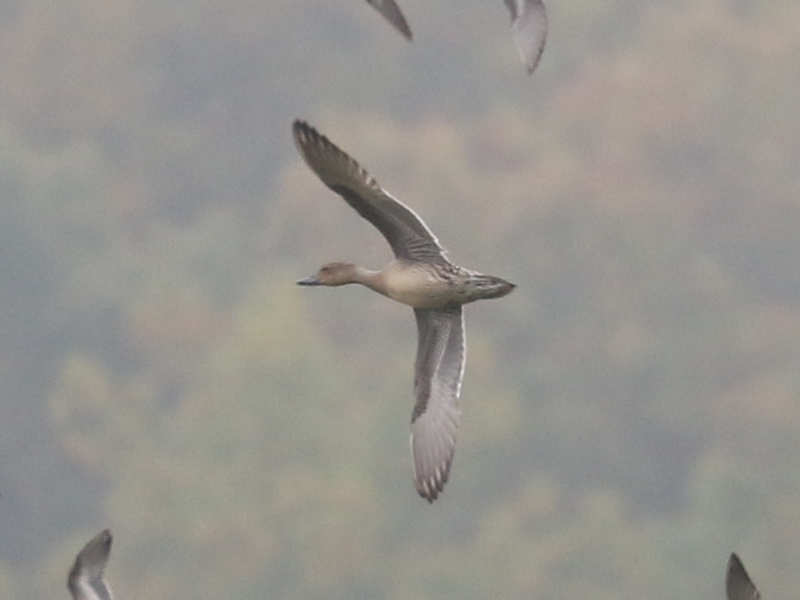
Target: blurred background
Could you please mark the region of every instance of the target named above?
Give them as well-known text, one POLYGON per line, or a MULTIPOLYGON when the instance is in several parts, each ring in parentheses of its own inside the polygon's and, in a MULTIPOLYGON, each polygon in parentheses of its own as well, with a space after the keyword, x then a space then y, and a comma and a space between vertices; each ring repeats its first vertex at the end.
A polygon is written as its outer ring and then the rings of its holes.
POLYGON ((800 5, 790 0, 549 1, 550 35, 538 72, 527 78, 510 36, 508 11, 500 0, 402 0, 416 39, 410 45, 361 0, 183 2, 6 0, 0 7, 0 497, 0 597, 37 599, 66 597, 65 575, 80 546, 105 526, 116 535, 107 575, 119 599, 590 598, 722 598, 727 554, 736 550, 766 597, 789 598, 800 582, 800 173, 800 5), (458 263, 517 282, 512 296, 467 307, 469 351, 462 400, 464 412, 452 475, 442 497, 430 507, 414 491, 408 441, 416 331, 411 311, 362 288, 302 289, 293 283, 332 259, 355 259, 376 269, 391 257, 384 239, 307 169, 293 146, 289 126, 295 116, 307 119, 362 163, 386 188, 420 212, 458 263))

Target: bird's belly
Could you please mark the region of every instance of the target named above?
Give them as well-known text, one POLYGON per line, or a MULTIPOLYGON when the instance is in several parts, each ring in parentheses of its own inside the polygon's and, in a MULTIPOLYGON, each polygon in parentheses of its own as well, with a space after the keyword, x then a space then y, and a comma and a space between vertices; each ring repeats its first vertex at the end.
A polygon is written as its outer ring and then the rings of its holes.
POLYGON ((417 308, 437 308, 442 307, 457 300, 452 285, 435 277, 424 269, 418 269, 410 267, 395 269, 386 274, 386 290, 387 296, 396 301, 417 308))

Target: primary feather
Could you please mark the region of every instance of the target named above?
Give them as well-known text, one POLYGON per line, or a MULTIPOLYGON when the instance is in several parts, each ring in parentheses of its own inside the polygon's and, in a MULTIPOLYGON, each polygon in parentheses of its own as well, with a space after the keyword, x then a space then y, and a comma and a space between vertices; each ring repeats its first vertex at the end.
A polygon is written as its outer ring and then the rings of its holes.
POLYGON ((761 595, 751 580, 740 559, 735 553, 731 553, 726 574, 726 592, 728 600, 759 600, 761 595))
POLYGON ((408 40, 412 40, 412 33, 406 19, 400 9, 394 0, 366 0, 372 6, 408 40))

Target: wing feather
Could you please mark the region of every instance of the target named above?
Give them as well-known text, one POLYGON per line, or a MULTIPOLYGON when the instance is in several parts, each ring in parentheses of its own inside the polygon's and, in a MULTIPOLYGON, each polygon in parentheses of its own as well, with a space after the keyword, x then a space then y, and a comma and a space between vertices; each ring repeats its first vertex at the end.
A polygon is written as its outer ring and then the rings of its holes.
POLYGON ((734 553, 732 553, 729 560, 726 576, 726 591, 728 600, 759 600, 761 595, 751 580, 738 556, 734 553))
POLYGON ((412 38, 412 33, 405 17, 397 4, 394 0, 366 0, 372 6, 401 33, 409 42, 412 38))
POLYGON ((415 394, 416 398, 411 425, 411 447, 413 456, 415 485, 419 494, 430 502, 434 501, 447 482, 454 455, 456 436, 461 414, 459 403, 466 353, 464 318, 461 306, 455 306, 442 309, 414 309, 418 328, 418 347, 415 368, 415 394))
POLYGON ((529 74, 533 73, 541 58, 546 42, 548 27, 548 20, 545 6, 541 0, 504 0, 511 14, 512 24, 512 36, 522 61, 525 65, 529 74))
POLYGON ((77 556, 68 576, 67 586, 72 595, 74 600, 112 600, 112 593, 104 577, 104 570, 109 556, 113 538, 110 532, 107 528, 101 532, 86 544, 77 556))
POLYGON ((383 190, 375 179, 352 158, 307 123, 298 120, 293 123, 293 135, 299 151, 308 165, 327 186, 345 199, 348 204, 381 232, 398 258, 436 263, 449 263, 436 237, 418 215, 410 208, 383 190))

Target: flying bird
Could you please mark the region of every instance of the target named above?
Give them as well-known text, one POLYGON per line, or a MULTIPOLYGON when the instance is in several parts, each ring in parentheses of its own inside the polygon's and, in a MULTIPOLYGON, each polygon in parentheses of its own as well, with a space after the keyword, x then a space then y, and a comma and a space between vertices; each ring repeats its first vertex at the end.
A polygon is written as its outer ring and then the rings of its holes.
POLYGON ((726 592, 728 600, 760 600, 760 594, 748 575, 739 557, 733 552, 729 558, 726 576, 726 592))
POLYGON ((67 586, 72 595, 74 600, 112 600, 112 593, 104 577, 104 569, 109 556, 112 543, 112 536, 109 530, 105 529, 87 543, 77 556, 73 566, 68 575, 67 586))
POLYGON ((418 340, 414 380, 415 403, 412 414, 410 443, 413 457, 415 487, 419 494, 430 502, 435 500, 447 481, 454 454, 456 433, 460 420, 459 398, 464 370, 466 346, 462 305, 479 299, 498 298, 511 292, 515 286, 506 280, 466 269, 450 262, 434 234, 413 210, 389 194, 352 158, 305 122, 295 121, 293 125, 294 140, 306 163, 329 188, 338 194, 385 237, 396 258, 380 271, 373 271, 347 262, 336 262, 323 265, 316 274, 296 282, 301 285, 319 285, 336 286, 353 283, 361 284, 396 301, 413 307, 418 331, 418 340))
POLYGON ((504 0, 511 14, 512 26, 512 36, 522 61, 525 65, 529 74, 533 73, 541 58, 547 37, 548 23, 546 10, 542 0, 504 0))
POLYGON ((404 16, 399 7, 394 0, 366 0, 372 6, 402 34, 408 41, 412 40, 412 33, 408 24, 404 16))

